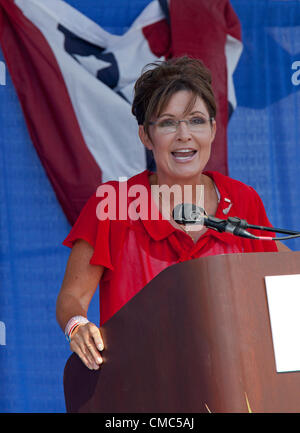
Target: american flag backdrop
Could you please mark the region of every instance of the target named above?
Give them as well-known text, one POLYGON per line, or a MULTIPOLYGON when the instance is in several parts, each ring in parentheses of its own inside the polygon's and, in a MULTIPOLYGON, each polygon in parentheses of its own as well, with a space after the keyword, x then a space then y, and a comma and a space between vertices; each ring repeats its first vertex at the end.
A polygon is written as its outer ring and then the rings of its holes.
POLYGON ((21 104, 32 142, 46 171, 58 199, 70 223, 74 223, 82 207, 100 183, 121 177, 129 177, 152 166, 151 156, 146 153, 138 138, 136 121, 130 112, 134 83, 147 63, 185 54, 202 59, 212 73, 214 90, 218 105, 217 123, 218 127, 211 158, 207 167, 228 174, 227 153, 227 122, 236 105, 233 77, 242 49, 240 23, 228 0, 220 0, 209 2, 205 0, 190 0, 151 1, 122 36, 111 34, 87 17, 62 0, 0 0, 0 7, 2 27, 0 40, 4 56, 21 104))

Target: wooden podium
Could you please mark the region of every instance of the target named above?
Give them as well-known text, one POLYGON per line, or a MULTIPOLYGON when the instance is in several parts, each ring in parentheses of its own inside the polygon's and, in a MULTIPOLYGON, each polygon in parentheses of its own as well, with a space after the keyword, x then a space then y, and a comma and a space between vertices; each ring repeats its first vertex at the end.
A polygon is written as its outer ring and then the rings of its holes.
POLYGON ((104 363, 98 371, 92 371, 85 367, 76 354, 72 354, 66 364, 64 374, 64 387, 67 412, 134 413, 155 413, 248 412, 246 400, 247 396, 252 412, 300 412, 300 372, 276 373, 273 344, 264 277, 270 275, 300 274, 300 252, 284 252, 280 253, 254 253, 211 256, 185 262, 169 267, 156 277, 101 328, 106 348, 103 352, 104 363))

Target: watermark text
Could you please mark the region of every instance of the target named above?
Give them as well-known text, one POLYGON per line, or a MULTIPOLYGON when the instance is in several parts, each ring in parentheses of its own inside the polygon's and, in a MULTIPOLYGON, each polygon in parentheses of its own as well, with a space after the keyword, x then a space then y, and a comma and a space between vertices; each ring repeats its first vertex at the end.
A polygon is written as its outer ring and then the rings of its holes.
MULTIPOLYGON (((95 195, 101 199, 97 205, 96 212, 97 218, 102 221, 107 219, 112 220, 130 220, 135 221, 139 219, 156 221, 162 219, 171 220, 173 217, 173 209, 184 204, 194 204, 199 208, 204 209, 204 185, 151 185, 150 190, 144 184, 135 184, 128 186, 126 178, 119 178, 118 189, 112 184, 106 183, 98 187, 95 195)), ((199 223, 197 229, 199 230, 199 223)))
POLYGON ((6 84, 6 66, 4 62, 2 61, 0 61, 0 85, 5 86, 6 84))
POLYGON ((300 85, 300 60, 298 61, 294 61, 292 64, 291 69, 294 70, 296 71, 292 74, 291 79, 293 85, 296 86, 300 85))
POLYGON ((5 323, 2 321, 0 321, 0 345, 6 345, 6 330, 5 323))

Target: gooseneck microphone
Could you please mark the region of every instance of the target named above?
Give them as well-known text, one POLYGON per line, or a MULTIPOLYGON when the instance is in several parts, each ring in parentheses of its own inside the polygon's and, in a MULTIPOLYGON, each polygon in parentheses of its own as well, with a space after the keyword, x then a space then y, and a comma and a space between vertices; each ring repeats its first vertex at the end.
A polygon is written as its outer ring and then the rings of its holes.
POLYGON ((246 220, 235 217, 229 217, 226 219, 221 219, 213 216, 209 216, 204 209, 194 204, 183 203, 174 207, 172 214, 174 221, 179 224, 183 225, 200 224, 216 231, 221 232, 227 232, 237 236, 244 237, 249 239, 264 240, 283 240, 300 237, 300 232, 297 232, 283 229, 279 229, 272 227, 267 227, 248 224, 246 220), (279 237, 256 236, 245 229, 248 228, 263 231, 269 231, 288 234, 290 236, 279 237))

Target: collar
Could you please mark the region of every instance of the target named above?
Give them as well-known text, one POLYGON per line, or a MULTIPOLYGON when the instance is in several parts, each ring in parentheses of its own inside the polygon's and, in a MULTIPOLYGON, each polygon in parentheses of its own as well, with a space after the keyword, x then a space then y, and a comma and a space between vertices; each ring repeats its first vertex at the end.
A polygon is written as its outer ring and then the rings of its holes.
MULTIPOLYGON (((148 194, 148 211, 150 212, 153 205, 159 214, 159 220, 153 220, 150 218, 146 219, 140 218, 141 221, 149 235, 155 240, 159 241, 166 238, 175 232, 179 232, 185 235, 184 232, 174 227, 168 220, 164 219, 160 212, 157 209, 157 207, 152 197, 149 176, 154 173, 149 170, 146 170, 139 174, 136 180, 147 188, 148 194)), ((206 171, 202 173, 212 178, 219 192, 220 198, 216 214, 216 218, 224 219, 231 215, 232 216, 235 209, 234 203, 231 201, 230 193, 226 190, 222 181, 223 175, 214 171, 206 171)), ((236 242, 236 237, 229 233, 220 233, 209 228, 199 239, 195 245, 203 239, 209 236, 213 236, 223 242, 231 244, 236 242)))
POLYGON ((145 219, 140 218, 142 222, 149 235, 155 240, 159 241, 166 238, 177 230, 169 221, 165 219, 159 211, 153 198, 151 192, 151 188, 149 180, 149 176, 154 173, 148 170, 145 170, 142 174, 141 180, 143 185, 147 188, 148 194, 148 212, 151 216, 151 209, 155 209, 158 215, 159 215, 159 219, 153 220, 151 218, 145 219))

